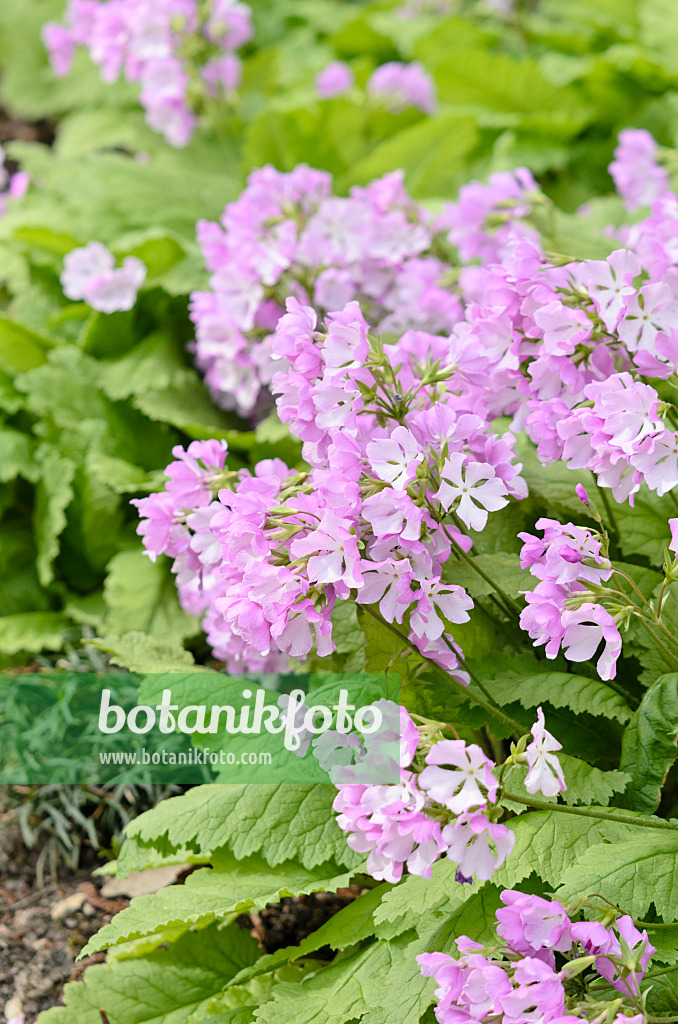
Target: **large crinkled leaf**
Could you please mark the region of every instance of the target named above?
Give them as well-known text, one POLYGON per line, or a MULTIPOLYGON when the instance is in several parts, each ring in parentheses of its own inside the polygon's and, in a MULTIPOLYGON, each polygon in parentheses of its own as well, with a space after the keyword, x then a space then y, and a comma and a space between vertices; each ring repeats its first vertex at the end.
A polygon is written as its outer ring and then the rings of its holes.
POLYGON ((104 598, 108 609, 105 621, 105 632, 114 634, 143 631, 159 643, 172 644, 186 637, 195 635, 198 630, 197 620, 183 611, 178 601, 174 579, 165 560, 153 563, 141 549, 118 552, 110 562, 104 588, 104 598))
POLYGON ((33 654, 43 650, 58 651, 63 647, 64 634, 71 624, 69 617, 59 612, 35 611, 0 616, 0 653, 10 655, 23 651, 33 654))
POLYGON ((403 168, 408 189, 415 197, 445 196, 452 192, 465 160, 478 142, 478 130, 472 118, 446 114, 430 118, 405 129, 373 148, 369 154, 352 166, 350 172, 351 182, 365 184, 396 167, 403 168))
POLYGON ((66 511, 73 498, 73 481, 76 470, 75 463, 69 458, 60 454, 57 449, 46 445, 41 448, 38 454, 40 476, 36 491, 36 500, 34 510, 34 531, 37 549, 36 566, 41 585, 46 586, 52 581, 54 575, 53 564, 60 550, 60 537, 66 525, 66 511))
POLYGON ((207 785, 194 788, 184 795, 170 799, 136 818, 128 827, 119 862, 121 874, 144 867, 144 846, 154 846, 169 853, 174 849, 186 846, 207 857, 215 850, 227 846, 239 860, 260 852, 272 867, 289 860, 298 860, 304 867, 313 868, 330 859, 341 866, 354 867, 361 863, 362 857, 349 849, 345 835, 338 827, 331 807, 337 790, 331 785, 282 785, 207 785))
POLYGON ((255 960, 259 951, 257 945, 244 930, 234 924, 226 928, 210 926, 200 931, 186 933, 166 948, 160 948, 139 959, 120 960, 91 967, 86 971, 83 981, 67 984, 64 995, 66 1006, 54 1008, 41 1015, 39 1024, 101 1024, 100 1010, 107 1012, 111 1024, 187 1024, 191 1015, 207 1005, 209 1000, 220 993, 234 975, 255 960))
POLYGON ((633 508, 628 503, 618 504, 611 500, 611 507, 618 533, 619 544, 624 556, 642 555, 658 566, 662 565, 664 551, 671 538, 667 520, 675 513, 675 506, 668 495, 660 497, 643 485, 634 498, 633 508))
POLYGON ((183 885, 172 885, 152 894, 135 897, 128 908, 119 913, 92 938, 83 951, 84 956, 119 943, 182 926, 190 927, 218 920, 229 920, 238 914, 276 902, 283 897, 318 891, 332 891, 349 883, 350 872, 339 872, 335 865, 325 864, 309 869, 293 862, 286 862, 272 869, 260 854, 240 861, 230 853, 220 852, 211 856, 212 866, 203 868, 191 874, 183 885))
POLYGON ((120 636, 113 634, 91 640, 87 642, 111 655, 111 664, 126 668, 133 672, 175 673, 190 670, 193 675, 199 672, 208 671, 201 666, 197 666, 191 653, 178 645, 170 643, 160 643, 146 633, 133 631, 120 636))
POLYGON ((596 893, 617 905, 636 918, 644 918, 653 903, 665 920, 678 920, 678 874, 676 870, 678 855, 678 821, 673 829, 634 829, 632 834, 621 840, 596 843, 579 857, 576 863, 563 873, 557 893, 559 900, 577 898, 596 893))
POLYGON ((646 692, 640 705, 626 729, 623 736, 620 767, 630 775, 631 781, 624 798, 624 804, 634 810, 650 814, 659 806, 664 781, 678 754, 678 673, 672 673, 662 677, 646 692))
POLYGON ((282 982, 275 987, 273 997, 256 1011, 254 1019, 258 1024, 341 1024, 363 1016, 371 1007, 375 992, 383 988, 384 978, 394 962, 394 950, 391 943, 374 942, 366 947, 360 948, 346 958, 339 959, 298 983, 282 982))
POLYGON ((568 708, 575 712, 610 718, 625 724, 631 716, 631 710, 622 696, 598 679, 562 672, 547 671, 542 674, 509 679, 494 678, 486 684, 494 697, 503 704, 518 700, 525 708, 535 708, 545 702, 557 708, 568 708))
POLYGON ((36 469, 32 461, 33 449, 32 439, 27 435, 17 430, 5 427, 0 430, 0 483, 4 483, 20 476, 30 480, 35 479, 36 469))
POLYGON ((151 419, 167 423, 179 428, 192 438, 198 439, 221 438, 228 440, 237 426, 237 420, 235 416, 224 413, 213 403, 206 388, 194 371, 187 369, 175 374, 171 383, 163 387, 154 387, 140 391, 133 397, 133 405, 151 419))

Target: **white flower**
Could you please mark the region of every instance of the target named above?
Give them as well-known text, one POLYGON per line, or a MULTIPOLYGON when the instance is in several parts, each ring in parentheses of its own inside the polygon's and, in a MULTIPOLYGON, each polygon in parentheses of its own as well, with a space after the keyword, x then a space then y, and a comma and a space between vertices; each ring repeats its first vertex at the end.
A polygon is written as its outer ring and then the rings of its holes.
POLYGON ((528 745, 525 752, 529 768, 525 781, 525 787, 528 793, 533 794, 540 791, 547 797, 555 796, 558 792, 567 790, 560 762, 554 752, 561 749, 562 745, 545 729, 545 721, 541 707, 537 711, 538 719, 532 728, 533 742, 528 745))

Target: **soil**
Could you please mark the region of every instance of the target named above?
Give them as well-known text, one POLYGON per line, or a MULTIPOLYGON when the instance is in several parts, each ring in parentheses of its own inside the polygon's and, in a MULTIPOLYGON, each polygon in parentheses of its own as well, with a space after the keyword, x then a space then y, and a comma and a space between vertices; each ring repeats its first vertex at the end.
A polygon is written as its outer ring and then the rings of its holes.
MULTIPOLYGON (((29 851, 24 845, 18 826, 6 814, 0 814, 0 1020, 9 1019, 21 1013, 25 1013, 25 1024, 34 1024, 40 1012, 60 1004, 64 984, 79 979, 88 965, 104 961, 106 954, 100 953, 76 963, 76 958, 91 936, 130 902, 124 898, 106 899, 100 894, 104 879, 92 878, 91 870, 99 863, 91 851, 86 852, 91 862, 75 872, 65 873, 56 881, 39 886, 36 877, 37 850, 29 851)), ((362 893, 357 885, 332 893, 318 893, 284 900, 238 920, 240 926, 249 931, 266 953, 298 943, 362 893)), ((313 955, 329 961, 334 955, 328 946, 313 955)))
POLYGON ((128 905, 128 900, 102 900, 99 894, 101 880, 91 878, 91 869, 84 868, 54 883, 38 888, 35 869, 38 851, 27 851, 23 844, 18 825, 0 821, 0 1011, 7 1019, 25 1012, 25 1024, 34 1024, 39 1012, 59 1003, 64 983, 79 978, 86 966, 104 957, 96 956, 76 964, 75 959, 89 938, 119 910, 128 905))

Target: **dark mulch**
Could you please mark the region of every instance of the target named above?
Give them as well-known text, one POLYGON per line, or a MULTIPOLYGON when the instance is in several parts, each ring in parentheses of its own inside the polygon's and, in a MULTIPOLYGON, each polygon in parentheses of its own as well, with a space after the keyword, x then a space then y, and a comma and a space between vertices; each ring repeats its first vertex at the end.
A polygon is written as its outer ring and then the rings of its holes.
POLYGON ((127 900, 102 900, 99 895, 100 881, 91 877, 91 870, 83 869, 40 889, 37 885, 35 867, 39 851, 26 851, 18 827, 7 818, 0 820, 0 1012, 10 1017, 24 1011, 27 1024, 33 1024, 39 1012, 59 1003, 64 984, 79 977, 87 964, 96 961, 96 957, 75 965, 76 957, 92 935, 120 909, 127 905, 127 900))

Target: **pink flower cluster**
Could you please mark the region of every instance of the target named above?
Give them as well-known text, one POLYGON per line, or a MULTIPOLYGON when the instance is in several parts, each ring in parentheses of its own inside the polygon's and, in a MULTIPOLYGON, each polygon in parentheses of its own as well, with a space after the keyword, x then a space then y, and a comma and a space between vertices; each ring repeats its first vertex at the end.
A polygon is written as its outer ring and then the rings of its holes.
POLYGON ((569 660, 578 662, 593 659, 602 642, 603 647, 596 665, 602 679, 614 679, 617 659, 621 651, 621 639, 615 618, 596 598, 589 588, 608 580, 613 572, 611 562, 601 554, 601 541, 588 529, 543 518, 535 526, 544 533, 542 539, 524 532, 518 535, 524 542, 521 554, 521 566, 528 569, 540 581, 534 590, 525 594, 527 606, 521 614, 520 623, 538 646, 545 644, 546 657, 554 659, 561 648, 569 660))
POLYGON ((126 257, 120 267, 116 267, 114 255, 100 242, 92 242, 87 245, 73 250, 65 256, 62 273, 60 279, 64 293, 69 298, 76 301, 83 300, 94 309, 106 313, 131 309, 135 304, 138 292, 147 276, 147 268, 141 260, 133 256, 126 257))
MULTIPOLYGON (((372 340, 357 301, 328 316, 322 329, 313 310, 290 298, 273 336, 272 351, 281 366, 272 383, 281 420, 303 441, 303 458, 310 469, 299 473, 276 459, 230 475, 228 486, 201 491, 199 509, 186 493, 179 508, 174 484, 140 504, 141 515, 167 524, 158 533, 140 525, 146 546, 154 557, 162 551, 182 560, 175 567, 182 602, 189 610, 206 613, 204 624, 216 654, 235 668, 235 651, 244 662, 280 651, 296 659, 306 658, 314 642, 320 656, 333 652, 332 613, 337 600, 372 606, 386 622, 394 625, 413 648, 466 681, 450 626, 467 621, 473 602, 464 589, 443 577, 444 565, 472 545, 464 529, 483 529, 489 514, 527 493, 513 454, 514 435, 499 436, 487 428, 488 412, 481 389, 474 385, 471 406, 466 381, 481 381, 491 373, 491 362, 460 342, 451 352, 449 339, 419 331, 408 331, 390 345, 372 340), (166 541, 178 517, 182 517, 182 550, 166 541)), ((186 461, 197 449, 193 445, 178 457, 186 461)))
POLYGON ((419 732, 405 709, 401 707, 400 781, 393 785, 342 784, 334 803, 338 824, 348 835, 348 845, 357 852, 369 853, 367 869, 374 878, 397 882, 406 866, 410 873, 429 878, 433 862, 445 855, 458 865, 457 881, 470 881, 473 876, 488 880, 511 852, 515 837, 504 825, 492 820, 491 809, 497 800, 498 784, 492 772, 494 765, 477 745, 458 740, 440 740, 426 753, 424 770, 417 774, 411 767, 419 742, 419 732))
MULTIPOLYGON (((573 468, 590 470, 617 501, 631 500, 643 482, 661 495, 678 483, 678 437, 670 425, 677 414, 652 385, 678 371, 678 199, 663 195, 644 224, 627 230, 626 245, 605 259, 555 265, 545 258, 533 220, 544 200, 527 171, 492 176, 488 185, 469 184, 433 224, 409 198, 397 173, 341 198, 331 194, 329 175, 301 166, 287 175, 268 167, 254 172, 242 196, 225 210, 221 224, 200 223, 199 238, 212 276, 210 291, 192 295, 197 360, 219 402, 249 414, 261 414, 274 393, 278 416, 303 443, 302 472, 273 459, 229 476, 200 508, 174 506, 165 494, 146 499, 145 515, 181 518, 185 548, 175 566, 181 601, 203 618, 210 642, 232 671, 284 655, 303 660, 314 645, 321 656, 332 652, 332 613, 337 599, 368 605, 424 656, 465 680, 452 626, 467 619, 472 601, 454 581, 453 562, 495 511, 528 492, 513 455, 514 431, 525 430, 543 464, 563 459, 573 468), (498 417, 508 417, 512 428, 501 436, 491 429, 498 417), (452 269, 455 251, 463 264, 452 269)), ((539 581, 522 616, 522 625, 551 658, 562 648, 572 660, 589 659, 603 642, 598 664, 603 678, 612 678, 621 643, 615 618, 590 590, 611 572, 589 532, 544 520, 545 538, 526 541, 524 560, 539 581)), ((149 551, 178 554, 154 543, 147 535, 149 551)))
POLYGON ((332 195, 330 175, 301 165, 287 175, 267 166, 253 172, 242 195, 225 209, 220 223, 198 223, 198 238, 210 276, 210 291, 194 293, 191 298, 192 318, 196 326, 196 360, 218 404, 250 416, 263 401, 274 370, 272 358, 273 331, 290 295, 322 313, 342 308, 349 300, 357 299, 371 325, 382 331, 394 332, 414 328, 436 332, 449 330, 462 316, 461 302, 443 283, 449 267, 429 251, 435 235, 429 218, 407 195, 400 172, 394 172, 364 188, 354 187, 348 198, 332 195))
POLYGON ((598 921, 573 921, 559 902, 506 889, 500 896, 504 906, 497 911, 497 944, 487 948, 463 935, 455 940, 460 957, 434 952, 417 956, 423 975, 435 977, 437 1006, 435 1012, 439 1024, 565 1024, 604 1020, 614 1024, 643 1024, 645 1017, 638 1009, 639 985, 654 950, 645 931, 640 933, 629 916, 622 916, 608 928, 598 921), (608 994, 588 989, 603 979, 622 997, 611 1008, 608 994), (556 953, 562 966, 557 970, 556 953))
POLYGON ((191 0, 69 0, 65 25, 50 22, 44 26, 43 37, 55 73, 62 77, 69 73, 75 51, 80 45, 87 48, 93 61, 100 67, 102 79, 108 83, 115 81, 122 72, 129 81, 141 83, 141 103, 150 126, 164 135, 173 146, 183 147, 191 140, 197 120, 194 96, 227 97, 239 86, 241 74, 240 60, 235 53, 252 35, 250 8, 240 0, 210 0, 205 4, 191 0))
MULTIPOLYGON (((433 113, 437 107, 435 84, 421 64, 414 62, 409 64, 393 61, 379 66, 372 74, 366 84, 366 94, 379 106, 394 114, 413 108, 428 114, 433 113)), ((342 61, 332 61, 316 76, 315 85, 316 93, 322 99, 328 99, 345 94, 354 88, 355 76, 350 66, 342 61)))
POLYGON ((628 209, 633 210, 643 206, 649 206, 657 199, 669 191, 669 181, 667 173, 657 162, 658 147, 653 137, 646 130, 626 129, 619 133, 619 142, 614 154, 614 160, 609 169, 619 195, 623 198, 628 209))

